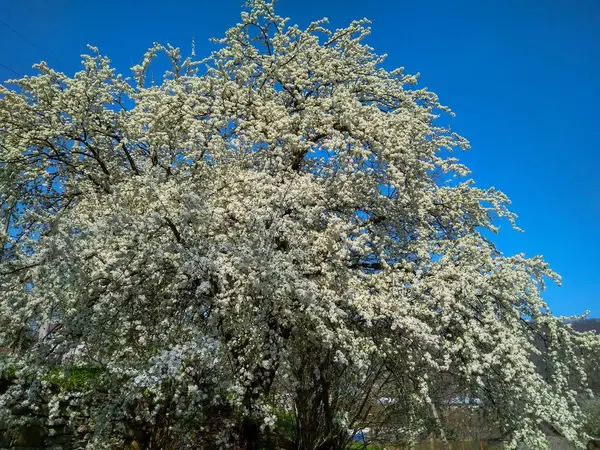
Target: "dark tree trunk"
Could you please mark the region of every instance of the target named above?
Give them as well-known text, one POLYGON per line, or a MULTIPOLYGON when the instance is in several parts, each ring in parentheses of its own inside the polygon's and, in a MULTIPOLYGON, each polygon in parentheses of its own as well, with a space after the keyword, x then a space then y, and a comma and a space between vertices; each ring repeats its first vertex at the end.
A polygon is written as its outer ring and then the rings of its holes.
POLYGON ((242 423, 242 438, 243 448, 246 450, 259 450, 259 444, 261 439, 260 426, 258 422, 255 418, 251 417, 245 417, 242 423))

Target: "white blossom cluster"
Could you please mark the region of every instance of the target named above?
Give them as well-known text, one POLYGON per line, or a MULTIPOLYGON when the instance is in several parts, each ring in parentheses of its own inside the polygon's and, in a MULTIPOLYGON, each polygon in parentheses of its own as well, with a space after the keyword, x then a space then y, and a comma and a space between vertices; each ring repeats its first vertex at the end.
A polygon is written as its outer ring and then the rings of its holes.
MULTIPOLYGON (((240 421, 256 420, 262 433, 276 426, 276 411, 293 411, 303 364, 327 357, 332 367, 359 380, 372 380, 379 390, 364 395, 391 398, 412 418, 425 409, 442 425, 440 396, 434 393, 438 380, 449 379, 490 405, 496 425, 516 444, 546 448, 542 425, 550 425, 575 442, 582 441, 580 400, 586 384, 585 357, 600 347, 594 336, 574 333, 564 319, 553 316, 541 296, 545 277, 559 280, 542 259, 503 255, 482 233, 497 230, 498 218, 515 222, 503 192, 477 187, 452 152, 469 147, 467 141, 436 122, 438 115, 449 112, 432 92, 415 87, 417 77, 381 67, 384 60, 362 41, 370 33, 366 19, 331 32, 323 19, 302 30, 276 15, 271 3, 255 0, 243 14, 241 22, 216 41, 220 48, 200 62, 181 56, 178 49, 156 44, 133 70, 134 80, 118 75, 94 47, 83 59, 83 70, 70 77, 40 63, 38 76, 22 78, 0 88, 0 337, 0 370, 12 370, 20 380, 37 380, 78 367, 96 367, 98 375, 82 390, 96 427, 92 445, 109 447, 126 422, 187 436, 188 443, 217 429, 219 445, 228 447, 240 421), (156 57, 167 55, 172 67, 162 80, 150 81, 146 73, 156 57)), ((347 405, 330 413, 332 426, 354 431, 365 427, 347 405)), ((423 425, 418 419, 400 426, 409 436, 423 425)))

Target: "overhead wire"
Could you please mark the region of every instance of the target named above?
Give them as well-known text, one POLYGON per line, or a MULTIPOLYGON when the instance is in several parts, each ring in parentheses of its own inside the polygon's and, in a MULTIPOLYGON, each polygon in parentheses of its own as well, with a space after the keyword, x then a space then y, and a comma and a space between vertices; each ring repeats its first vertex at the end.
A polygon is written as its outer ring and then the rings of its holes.
MULTIPOLYGON (((40 46, 35 42, 2 20, 0 20, 0 25, 4 27, 14 34, 21 38, 33 47, 46 54, 50 58, 61 65, 62 63, 60 60, 52 55, 48 50, 40 46)), ((3 63, 0 63, 0 67, 4 68, 7 72, 8 71, 20 77, 25 76, 18 71, 3 63)))
POLYGON ((11 72, 19 77, 23 78, 23 74, 22 74, 15 70, 4 64, 0 63, 0 67, 1 67, 5 69, 10 72, 11 72))
POLYGON ((62 64, 60 60, 55 57, 47 50, 38 45, 33 41, 26 36, 15 29, 5 22, 0 19, 0 24, 27 42, 32 46, 43 52, 52 59, 56 62, 62 64))

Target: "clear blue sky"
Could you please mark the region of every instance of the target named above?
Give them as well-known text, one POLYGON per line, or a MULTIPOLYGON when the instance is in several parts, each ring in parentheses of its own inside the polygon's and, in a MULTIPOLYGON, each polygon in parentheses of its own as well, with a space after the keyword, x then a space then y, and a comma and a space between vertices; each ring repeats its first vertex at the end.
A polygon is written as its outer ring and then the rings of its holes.
MULTIPOLYGON (((479 186, 494 186, 508 193, 524 233, 516 233, 504 225, 496 241, 504 253, 542 254, 563 277, 563 288, 549 288, 546 297, 555 314, 576 314, 591 309, 592 316, 600 317, 600 149, 598 107, 600 100, 600 0, 397 1, 393 0, 279 0, 279 12, 302 25, 325 16, 338 28, 357 18, 367 17, 373 20, 373 32, 368 41, 379 53, 388 53, 387 67, 405 66, 408 72, 421 72, 421 84, 435 91, 457 114, 452 128, 470 140, 474 149, 460 156, 472 169, 479 186)), ((21 74, 32 74, 31 65, 42 58, 69 75, 78 69, 79 57, 88 43, 98 46, 122 72, 140 61, 142 54, 154 41, 171 43, 189 51, 191 39, 195 35, 197 55, 204 56, 211 48, 207 38, 219 35, 238 20, 242 0, 198 1, 168 1, 0 0, 0 63, 21 74), (16 35, 7 25, 31 41, 16 35)), ((15 75, 0 65, 0 81, 15 75)))

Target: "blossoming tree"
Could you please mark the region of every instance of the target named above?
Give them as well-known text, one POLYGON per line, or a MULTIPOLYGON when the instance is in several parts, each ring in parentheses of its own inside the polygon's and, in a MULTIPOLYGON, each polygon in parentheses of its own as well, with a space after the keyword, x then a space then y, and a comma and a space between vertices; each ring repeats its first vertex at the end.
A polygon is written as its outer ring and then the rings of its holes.
POLYGON ((133 80, 117 74, 95 48, 83 60, 83 70, 70 77, 39 63, 40 75, 14 80, 0 91, 0 289, 0 346, 4 347, 0 369, 13 375, 0 404, 7 415, 11 406, 45 401, 51 418, 68 399, 72 414, 90 417, 89 446, 115 448, 130 435, 149 446, 182 448, 274 445, 287 448, 343 449, 357 431, 377 422, 399 439, 416 440, 430 431, 447 440, 443 412, 449 387, 483 401, 493 424, 514 446, 525 441, 529 448, 545 448, 542 426, 549 424, 576 443, 583 440, 580 396, 586 385, 584 358, 599 345, 591 335, 575 333, 563 319, 553 316, 540 295, 545 278, 557 279, 542 259, 503 255, 484 235, 500 218, 515 223, 502 192, 477 187, 452 152, 469 147, 467 141, 435 121, 439 114, 450 113, 429 90, 415 88, 416 77, 382 67, 383 58, 362 42, 370 31, 365 20, 331 32, 323 19, 302 30, 276 15, 271 3, 256 0, 221 40, 219 49, 202 61, 182 57, 177 48, 155 45, 134 70, 133 80), (157 55, 167 55, 172 68, 157 85, 145 75, 157 55), (75 389, 60 383, 84 367, 91 375, 75 389), (547 350, 533 359, 543 338, 547 350))

